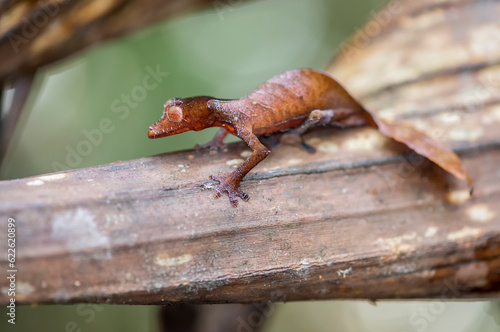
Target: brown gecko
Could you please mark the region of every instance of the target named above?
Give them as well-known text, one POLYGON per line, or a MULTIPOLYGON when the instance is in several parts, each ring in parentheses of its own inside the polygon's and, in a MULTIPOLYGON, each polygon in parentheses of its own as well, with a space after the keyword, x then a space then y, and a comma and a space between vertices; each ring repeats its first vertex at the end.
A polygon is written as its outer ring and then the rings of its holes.
POLYGON ((289 130, 283 137, 290 141, 301 141, 300 135, 313 126, 330 125, 349 127, 366 125, 379 129, 383 134, 403 143, 431 160, 459 178, 471 183, 456 154, 444 145, 436 142, 423 133, 405 125, 391 123, 377 118, 366 110, 338 83, 327 73, 310 69, 300 69, 286 72, 269 79, 248 95, 242 98, 233 100, 225 100, 202 96, 181 99, 176 98, 166 101, 162 118, 150 127, 148 134, 149 138, 158 138, 182 133, 191 130, 199 131, 211 127, 221 127, 214 139, 201 147, 218 148, 222 146, 224 138, 230 133, 242 139, 254 152, 234 172, 212 175, 211 179, 219 181, 220 183, 213 196, 218 197, 227 192, 232 206, 238 206, 237 196, 247 201, 250 197, 240 189, 240 183, 244 176, 271 152, 261 142, 257 136, 289 130))

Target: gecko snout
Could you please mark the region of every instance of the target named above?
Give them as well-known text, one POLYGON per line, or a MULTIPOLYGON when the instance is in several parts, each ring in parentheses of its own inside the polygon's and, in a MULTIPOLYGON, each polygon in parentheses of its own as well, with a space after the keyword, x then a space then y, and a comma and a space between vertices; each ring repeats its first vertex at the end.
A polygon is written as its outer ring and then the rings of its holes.
POLYGON ((152 139, 156 137, 158 133, 157 129, 152 126, 150 126, 148 132, 148 138, 152 139))
POLYGON ((159 137, 169 136, 170 134, 163 126, 160 119, 160 121, 150 126, 148 132, 148 136, 150 139, 161 138, 159 137))

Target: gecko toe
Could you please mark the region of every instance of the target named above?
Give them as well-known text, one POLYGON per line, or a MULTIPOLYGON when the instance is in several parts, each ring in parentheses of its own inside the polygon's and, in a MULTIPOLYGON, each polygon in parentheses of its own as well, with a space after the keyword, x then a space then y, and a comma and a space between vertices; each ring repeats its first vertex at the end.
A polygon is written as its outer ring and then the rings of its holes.
POLYGON ((223 181, 222 178, 223 177, 221 172, 218 173, 220 174, 214 175, 210 175, 209 178, 210 179, 214 181, 218 181, 220 183, 223 181))
POLYGON ((311 154, 316 152, 316 149, 312 146, 304 142, 302 143, 302 147, 306 152, 311 153, 311 154))
POLYGON ((230 197, 230 203, 233 207, 237 207, 239 202, 238 201, 236 198, 231 199, 230 197))
POLYGON ((223 193, 227 193, 230 201, 231 205, 235 207, 238 206, 239 200, 238 202, 238 197, 241 197, 244 201, 248 201, 249 197, 247 194, 240 190, 239 186, 239 182, 233 178, 231 173, 220 173, 217 175, 210 175, 210 179, 216 181, 220 183, 218 188, 214 192, 214 197, 217 198, 221 197, 223 193))
POLYGON ((196 144, 194 148, 196 152, 197 151, 208 150, 212 151, 216 151, 221 150, 227 146, 225 144, 221 144, 210 142, 209 143, 203 144, 196 144))
POLYGON ((245 193, 240 191, 239 194, 242 199, 246 201, 248 201, 250 199, 249 195, 245 193))

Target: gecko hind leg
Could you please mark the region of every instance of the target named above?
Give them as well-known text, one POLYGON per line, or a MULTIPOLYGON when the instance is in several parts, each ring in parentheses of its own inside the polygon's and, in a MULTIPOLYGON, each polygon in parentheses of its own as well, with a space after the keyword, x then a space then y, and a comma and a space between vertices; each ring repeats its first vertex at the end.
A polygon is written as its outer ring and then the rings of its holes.
POLYGON ((302 148, 306 151, 310 153, 315 153, 316 149, 312 146, 306 143, 303 138, 302 135, 292 132, 287 132, 283 134, 282 135, 279 140, 281 144, 291 145, 296 146, 298 146, 302 148))
POLYGON ((334 110, 315 110, 310 113, 308 117, 301 125, 297 127, 292 129, 281 136, 280 142, 284 144, 295 145, 301 145, 306 151, 313 154, 316 150, 314 147, 304 142, 302 135, 309 129, 313 127, 318 126, 329 124, 334 116, 334 110))

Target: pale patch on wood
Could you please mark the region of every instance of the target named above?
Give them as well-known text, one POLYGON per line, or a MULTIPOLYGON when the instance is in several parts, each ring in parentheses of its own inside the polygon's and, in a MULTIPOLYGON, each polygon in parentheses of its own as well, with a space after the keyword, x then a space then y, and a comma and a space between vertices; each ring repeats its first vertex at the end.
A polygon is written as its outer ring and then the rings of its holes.
POLYGON ((32 293, 35 291, 35 287, 33 286, 29 283, 18 281, 16 284, 16 293, 19 295, 27 295, 32 293))
POLYGON ((36 180, 30 181, 26 183, 26 185, 31 186, 39 186, 44 184, 44 181, 38 179, 36 180))
POLYGON ((462 190, 455 190, 447 193, 446 197, 447 201, 453 204, 457 205, 462 204, 471 198, 470 191, 469 189, 464 189, 462 190))
POLYGON ((481 120, 481 124, 486 125, 490 125, 493 123, 500 122, 500 106, 494 106, 489 109, 480 119, 481 120))
POLYGON ((474 141, 481 137, 484 133, 484 129, 477 127, 475 128, 455 128, 449 131, 448 136, 449 139, 456 141, 474 141))
POLYGON ((470 48, 476 57, 477 56, 488 57, 494 55, 498 50, 498 46, 500 43, 500 35, 498 31, 500 27, 498 24, 492 23, 487 25, 470 30, 471 35, 470 42, 470 48))
POLYGON ((477 204, 470 207, 466 210, 466 213, 471 220, 475 222, 483 223, 491 221, 495 215, 495 213, 490 209, 488 205, 484 204, 477 204))
POLYGON ((416 245, 404 243, 405 242, 417 239, 417 232, 412 232, 410 233, 404 234, 400 236, 389 238, 378 238, 376 242, 377 244, 381 245, 386 249, 398 252, 410 251, 414 249, 416 245))
POLYGON ((304 162, 303 161, 302 159, 292 159, 294 158, 290 159, 287 162, 288 165, 298 165, 304 162))
POLYGON ((426 231, 424 236, 427 238, 429 238, 435 236, 437 234, 438 228, 434 226, 430 226, 432 227, 428 227, 426 231))
POLYGON ((226 161, 226 165, 230 167, 236 167, 243 163, 244 161, 245 160, 238 158, 234 158, 236 159, 230 159, 226 161))
POLYGON ((350 268, 342 270, 337 270, 337 275, 340 276, 342 275, 343 279, 344 278, 349 274, 352 272, 352 267, 348 267, 350 268))
POLYGON ((241 152, 240 155, 241 157, 246 159, 247 158, 251 156, 253 152, 250 150, 245 150, 241 152))
POLYGON ((352 138, 350 138, 343 142, 342 147, 351 150, 370 150, 374 149, 379 148, 385 143, 386 139, 376 131, 365 131, 352 138))
POLYGON ((437 116, 437 120, 442 123, 446 125, 455 125, 459 124, 462 120, 462 116, 456 113, 444 113, 437 116))
POLYGON ((454 232, 449 233, 447 237, 448 240, 454 241, 469 237, 474 237, 478 236, 481 232, 481 230, 477 228, 471 228, 466 226, 459 230, 454 232))
POLYGON ((163 266, 176 266, 184 264, 192 260, 193 260, 193 256, 190 254, 184 254, 180 256, 174 257, 169 257, 168 253, 161 253, 156 256, 155 260, 155 264, 163 266))
POLYGON ((59 212, 54 215, 52 222, 51 237, 55 240, 64 241, 64 242, 70 253, 78 253, 85 248, 94 248, 101 247, 108 249, 104 252, 96 252, 91 254, 92 258, 101 260, 106 259, 111 259, 110 242, 109 237, 101 232, 98 228, 93 214, 88 209, 79 208, 75 211, 59 212))
POLYGON ((56 181, 64 178, 68 175, 65 173, 60 173, 58 174, 52 174, 38 177, 39 180, 46 181, 56 181))
POLYGON ((33 180, 26 183, 26 185, 31 186, 40 186, 44 184, 46 183, 44 182, 56 181, 64 178, 68 175, 64 173, 60 173, 58 174, 53 174, 42 176, 40 176, 33 180))
POLYGON ((319 151, 324 152, 330 153, 331 152, 337 152, 339 149, 338 145, 332 142, 324 142, 320 144, 319 144, 317 148, 319 151))

